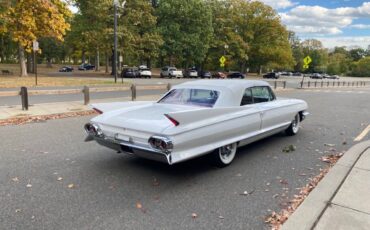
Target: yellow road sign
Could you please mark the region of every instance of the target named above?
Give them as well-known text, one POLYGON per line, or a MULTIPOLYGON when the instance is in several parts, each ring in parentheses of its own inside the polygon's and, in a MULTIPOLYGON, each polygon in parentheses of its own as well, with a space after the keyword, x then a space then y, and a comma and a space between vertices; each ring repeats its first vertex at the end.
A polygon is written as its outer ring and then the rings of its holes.
POLYGON ((225 56, 221 56, 220 60, 219 58, 220 64, 220 66, 223 67, 225 66, 226 59, 225 56))
POLYGON ((304 63, 303 68, 306 69, 310 68, 309 67, 309 65, 312 61, 312 60, 310 56, 307 56, 303 59, 304 63))

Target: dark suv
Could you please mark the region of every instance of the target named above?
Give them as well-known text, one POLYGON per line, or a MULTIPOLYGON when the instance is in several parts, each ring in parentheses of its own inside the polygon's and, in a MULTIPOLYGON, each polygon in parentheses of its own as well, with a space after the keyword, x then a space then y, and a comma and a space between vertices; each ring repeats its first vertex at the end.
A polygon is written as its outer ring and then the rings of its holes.
POLYGON ((138 69, 139 68, 132 67, 130 68, 125 68, 123 69, 121 74, 121 78, 133 78, 140 77, 140 73, 138 69))
POLYGON ((268 73, 264 75, 263 74, 263 78, 268 78, 277 79, 281 76, 279 74, 274 72, 269 72, 271 73, 268 73))

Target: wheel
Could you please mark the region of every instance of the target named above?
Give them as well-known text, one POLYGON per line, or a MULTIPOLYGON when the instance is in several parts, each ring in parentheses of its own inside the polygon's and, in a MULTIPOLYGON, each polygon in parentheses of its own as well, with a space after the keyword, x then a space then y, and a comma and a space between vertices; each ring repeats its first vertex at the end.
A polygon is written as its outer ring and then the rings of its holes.
POLYGON ((299 132, 300 126, 300 118, 299 114, 296 114, 295 118, 294 116, 294 119, 291 124, 285 131, 287 135, 291 136, 295 135, 299 132))
POLYGON ((237 143, 231 143, 233 144, 226 145, 219 148, 212 153, 213 162, 216 166, 221 167, 225 167, 231 164, 233 160, 235 157, 237 149, 237 143))

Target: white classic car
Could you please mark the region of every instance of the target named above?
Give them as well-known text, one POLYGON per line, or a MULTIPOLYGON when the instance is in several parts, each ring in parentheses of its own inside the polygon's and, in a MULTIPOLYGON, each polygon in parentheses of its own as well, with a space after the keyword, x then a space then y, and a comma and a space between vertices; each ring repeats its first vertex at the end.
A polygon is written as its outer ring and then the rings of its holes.
POLYGON ((234 158, 238 147, 242 146, 271 135, 284 131, 289 135, 296 135, 300 128, 300 122, 304 120, 307 115, 307 103, 301 100, 277 98, 267 82, 261 81, 239 80, 200 80, 185 83, 175 86, 160 99, 156 102, 126 102, 94 104, 93 108, 101 114, 85 125, 87 136, 86 141, 94 140, 98 143, 112 149, 150 159, 163 161, 169 164, 173 164, 204 155, 208 153, 219 166, 228 166, 234 158))

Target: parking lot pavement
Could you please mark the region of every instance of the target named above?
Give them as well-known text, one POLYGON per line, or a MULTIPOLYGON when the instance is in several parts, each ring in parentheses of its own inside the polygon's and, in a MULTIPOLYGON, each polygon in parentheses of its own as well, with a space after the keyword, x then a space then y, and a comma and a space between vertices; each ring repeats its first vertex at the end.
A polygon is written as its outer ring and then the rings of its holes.
MULTIPOLYGON (((206 157, 171 166, 113 152, 94 143, 83 143, 85 134, 82 127, 91 117, 70 118, 18 126, 8 126, 0 127, 1 150, 0 155, 0 221, 2 229, 267 229, 263 218, 273 210, 279 210, 282 204, 292 197, 299 187, 305 185, 310 177, 319 173, 319 169, 326 166, 319 158, 335 150, 341 152, 353 145, 355 139, 369 124, 368 112, 370 108, 367 94, 316 93, 295 90, 278 93, 279 96, 302 98, 309 103, 311 116, 302 124, 302 130, 297 136, 291 137, 279 134, 242 148, 231 166, 221 169, 216 168, 209 164, 206 157), (289 145, 296 145, 296 151, 283 154, 282 149, 289 145)), ((370 138, 367 134, 362 140, 370 138)))

